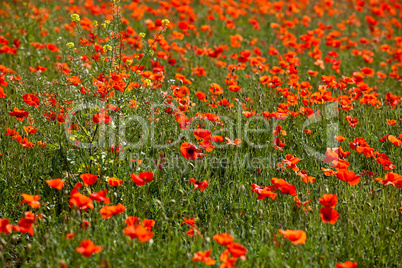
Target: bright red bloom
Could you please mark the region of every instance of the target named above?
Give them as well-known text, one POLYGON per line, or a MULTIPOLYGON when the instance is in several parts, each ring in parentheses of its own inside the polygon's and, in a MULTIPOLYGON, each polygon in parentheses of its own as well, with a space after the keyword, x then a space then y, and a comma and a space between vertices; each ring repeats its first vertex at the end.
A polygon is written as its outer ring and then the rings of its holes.
POLYGON ((337 221, 339 217, 339 213, 335 210, 330 207, 322 207, 320 210, 320 215, 323 222, 327 222, 331 224, 335 224, 337 221))
POLYGON ((385 176, 385 178, 384 179, 380 178, 376 178, 375 181, 379 181, 381 184, 386 185, 392 185, 396 187, 397 188, 402 188, 402 175, 396 174, 398 173, 388 172, 385 176))
POLYGON ((72 194, 70 199, 69 202, 69 206, 76 209, 77 208, 85 210, 89 209, 93 209, 94 207, 93 203, 91 198, 86 196, 82 194, 77 191, 76 193, 72 194))
POLYGON ((153 236, 153 233, 148 231, 147 229, 140 225, 128 225, 124 230, 124 235, 126 235, 133 239, 139 238, 140 242, 146 242, 150 240, 153 236))
POLYGON ((271 181, 272 184, 274 184, 274 186, 280 190, 282 194, 296 195, 297 194, 296 189, 297 188, 293 185, 292 185, 283 179, 272 178, 271 181))
POLYGON ((86 230, 88 229, 90 225, 91 225, 89 221, 85 220, 84 220, 79 224, 81 225, 79 225, 81 229, 85 231, 86 230))
POLYGON ((0 100, 2 98, 6 98, 7 96, 4 91, 2 87, 0 87, 0 100))
POLYGON ((351 118, 351 116, 346 116, 346 119, 351 127, 355 128, 359 122, 358 119, 354 118, 351 118))
POLYGON ((210 257, 212 250, 208 250, 204 252, 202 252, 200 251, 194 254, 192 261, 195 262, 203 262, 208 265, 213 265, 217 262, 215 260, 210 257))
POLYGON ((38 195, 33 196, 31 195, 26 194, 22 194, 22 197, 25 199, 19 203, 22 204, 26 203, 32 207, 32 208, 36 208, 40 207, 40 202, 37 200, 40 200, 40 196, 38 195))
POLYGON ((272 192, 274 187, 270 186, 269 187, 259 186, 255 184, 252 184, 251 187, 253 188, 252 191, 253 193, 257 193, 258 195, 257 199, 260 200, 262 200, 266 198, 270 198, 273 200, 276 198, 277 194, 277 193, 272 192))
POLYGON ((31 106, 33 106, 37 108, 40 103, 39 98, 32 94, 28 93, 23 95, 23 101, 27 104, 31 106))
POLYGON ((96 182, 98 177, 95 175, 88 173, 84 174, 80 174, 82 175, 80 176, 83 181, 84 181, 84 185, 87 186, 92 185, 96 182))
POLYGON ((111 186, 116 187, 120 186, 123 182, 123 180, 116 178, 109 178, 108 180, 108 184, 111 186))
POLYGON ((357 266, 357 262, 346 261, 345 263, 336 263, 336 268, 356 268, 357 266))
POLYGON ((105 195, 108 193, 108 189, 93 193, 90 194, 90 198, 94 201, 100 202, 104 202, 104 204, 110 204, 110 199, 105 195))
POLYGON ((12 228, 13 229, 11 224, 9 224, 9 219, 4 219, 0 218, 0 234, 5 233, 3 234, 8 234, 12 232, 12 228))
MULTIPOLYGON (((238 259, 239 258, 233 257, 231 257, 231 254, 229 250, 227 249, 225 249, 220 256, 220 258, 221 262, 222 262, 220 267, 223 268, 235 268, 236 263, 238 259)), ((244 256, 241 258, 245 258, 244 256)))
POLYGON ((335 208, 338 201, 337 196, 336 194, 324 194, 319 200, 319 201, 323 206, 328 207, 335 208))
POLYGON ((66 235, 66 239, 73 240, 74 236, 75 238, 76 232, 72 232, 74 233, 67 233, 66 235))
POLYGON ((194 130, 194 135, 197 140, 203 140, 207 141, 211 139, 211 132, 209 130, 198 128, 199 129, 194 130))
POLYGON ((99 114, 94 115, 93 120, 94 123, 102 123, 109 124, 111 121, 111 119, 109 115, 101 113, 97 113, 99 114))
POLYGON ((14 108, 13 111, 9 112, 10 117, 11 116, 14 116, 17 120, 22 121, 24 121, 24 118, 27 117, 28 117, 29 113, 30 112, 26 111, 23 109, 14 108))
POLYGON ((389 134, 388 139, 391 143, 397 147, 401 146, 402 142, 401 140, 392 135, 390 135, 389 134))
POLYGON ((201 181, 197 181, 193 178, 192 177, 189 181, 189 182, 194 184, 194 189, 197 190, 195 189, 200 189, 201 193, 202 192, 205 190, 209 183, 209 181, 207 180, 200 182, 201 181))
POLYGON ((188 224, 192 227, 196 227, 195 224, 195 219, 196 218, 192 217, 188 219, 185 217, 183 217, 184 221, 184 222, 181 223, 181 225, 186 224, 188 224))
POLYGON ((198 160, 202 157, 201 150, 199 149, 194 145, 190 143, 186 142, 185 142, 181 145, 180 150, 180 151, 183 157, 189 160, 198 160))
POLYGON ((138 186, 142 186, 146 184, 146 183, 150 183, 153 179, 154 178, 154 174, 151 172, 142 172, 138 175, 131 173, 130 175, 134 183, 138 186))
POLYGON ((46 180, 46 182, 50 187, 60 190, 62 190, 63 187, 65 182, 63 180, 59 179, 55 179, 51 180, 46 180))
POLYGON ((302 202, 296 195, 294 198, 294 200, 296 203, 295 207, 297 208, 301 208, 305 211, 311 210, 309 211, 313 210, 312 209, 308 204, 312 202, 312 200, 311 199, 307 201, 302 202))
POLYGON ((34 214, 32 212, 28 211, 26 212, 25 213, 25 217, 21 219, 20 220, 18 224, 19 225, 13 225, 12 227, 15 231, 23 233, 29 233, 30 235, 34 235, 33 224, 36 218, 34 214))
POLYGON ((152 219, 143 219, 142 224, 148 231, 151 231, 155 224, 155 221, 152 219))
POLYGON ((335 160, 337 161, 339 160, 339 156, 337 152, 335 150, 333 151, 332 149, 328 148, 325 154, 326 156, 322 161, 326 163, 330 163, 335 160))
POLYGON ((315 177, 309 176, 308 175, 306 170, 301 170, 296 174, 300 176, 301 181, 303 181, 305 183, 314 183, 316 179, 315 177))
POLYGON ((232 255, 233 257, 238 258, 243 256, 247 254, 247 249, 242 245, 238 243, 233 242, 229 244, 228 243, 227 248, 232 255))
POLYGON ((117 204, 119 205, 111 206, 105 206, 100 209, 100 211, 102 218, 107 219, 115 215, 122 213, 126 210, 126 207, 122 204, 117 204))
POLYGON ((282 165, 286 165, 287 169, 291 168, 294 171, 298 171, 299 169, 296 165, 297 163, 301 161, 302 160, 290 154, 285 155, 286 159, 282 161, 282 165))
POLYGON ((139 220, 138 217, 133 216, 129 216, 125 221, 125 224, 128 226, 133 225, 137 225, 139 224, 139 220))
POLYGON ((295 245, 301 244, 305 244, 306 238, 306 234, 304 231, 298 230, 285 230, 279 229, 279 233, 283 235, 283 237, 289 240, 290 240, 291 243, 295 245))
POLYGON ((98 253, 102 250, 102 246, 96 246, 93 242, 93 241, 89 239, 85 239, 80 243, 79 247, 76 248, 76 252, 77 252, 88 258, 89 257, 93 254, 97 254, 98 253))
POLYGON ((350 184, 348 185, 354 186, 358 184, 360 180, 360 176, 356 175, 355 172, 349 170, 343 169, 341 169, 337 171, 336 176, 339 179, 343 181, 346 181, 350 184))
POLYGON ((221 233, 223 234, 215 234, 213 237, 214 240, 221 245, 225 245, 224 246, 231 244, 234 240, 233 236, 229 234, 225 233, 221 233))

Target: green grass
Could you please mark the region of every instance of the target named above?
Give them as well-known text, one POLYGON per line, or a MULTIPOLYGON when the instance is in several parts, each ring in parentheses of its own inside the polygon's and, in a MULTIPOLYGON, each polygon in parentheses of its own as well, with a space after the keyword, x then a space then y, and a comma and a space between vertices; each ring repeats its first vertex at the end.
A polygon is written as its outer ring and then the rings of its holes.
MULTIPOLYGON (((400 103, 393 110, 386 102, 385 95, 389 92, 401 96, 401 80, 390 76, 392 64, 400 72, 400 57, 395 56, 398 46, 395 40, 380 37, 377 45, 364 17, 373 14, 368 3, 360 13, 347 1, 335 1, 333 9, 343 12, 339 15, 318 17, 313 10, 314 3, 299 7, 300 12, 287 15, 285 10, 263 15, 256 12, 257 2, 244 9, 249 13, 234 20, 237 28, 229 30, 213 8, 198 1, 190 3, 195 13, 194 24, 200 35, 191 32, 181 40, 172 40, 173 31, 182 32, 177 26, 180 14, 172 4, 166 14, 156 15, 149 11, 139 20, 132 19, 128 1, 122 1, 122 15, 137 33, 146 32, 143 51, 125 46, 124 55, 147 53, 147 40, 155 37, 156 32, 148 30, 144 20, 168 19, 177 25, 161 33, 171 47, 173 42, 186 50, 183 55, 187 60, 180 59, 180 53, 170 49, 170 57, 177 59, 172 67, 167 61, 150 55, 142 62, 147 70, 152 70, 150 59, 158 61, 166 70, 161 88, 146 87, 115 94, 107 103, 122 108, 119 112, 111 112, 116 126, 97 127, 92 123, 93 109, 82 109, 71 122, 81 124, 73 139, 97 143, 105 138, 105 145, 76 149, 63 124, 46 120, 42 114, 46 111, 60 112, 60 108, 75 107, 83 103, 103 103, 96 97, 79 93, 80 88, 66 85, 68 76, 56 70, 54 62, 65 62, 90 90, 95 91, 90 81, 102 72, 106 74, 113 69, 110 64, 92 61, 90 71, 67 60, 72 53, 65 44, 72 41, 78 49, 79 36, 88 36, 89 31, 66 31, 72 12, 103 24, 106 15, 91 14, 89 5, 82 1, 39 1, 0 3, 0 34, 12 44, 15 38, 22 42, 16 55, 0 54, 0 64, 15 71, 23 83, 10 80, 10 74, 4 75, 9 86, 2 86, 7 97, 0 100, 0 218, 6 218, 15 226, 27 210, 44 215, 34 223, 34 236, 24 233, 0 234, 0 265, 7 267, 56 267, 66 263, 68 267, 93 267, 104 261, 111 267, 141 266, 154 267, 197 267, 205 264, 191 262, 195 252, 212 249, 212 256, 220 264, 219 257, 225 248, 211 238, 218 233, 228 233, 247 248, 246 261, 237 260, 239 267, 334 267, 349 260, 358 263, 358 267, 401 267, 402 201, 400 188, 375 182, 375 178, 383 178, 387 172, 402 174, 402 148, 380 140, 386 133, 398 137, 402 132, 400 103), (305 14, 311 17, 310 27, 299 24, 287 29, 301 45, 300 36, 317 28, 320 22, 334 28, 325 31, 319 45, 323 61, 329 51, 336 51, 341 61, 340 73, 336 73, 327 62, 323 71, 308 54, 311 50, 299 51, 299 82, 308 81, 312 86, 311 93, 317 92, 323 75, 334 75, 338 81, 343 76, 351 77, 364 66, 388 74, 382 83, 376 75, 364 78, 364 82, 375 89, 382 104, 377 108, 353 100, 353 111, 340 110, 333 118, 325 111, 329 104, 313 104, 312 109, 321 111, 322 120, 308 125, 306 116, 289 117, 285 120, 246 118, 241 112, 245 110, 233 98, 260 114, 265 111, 274 112, 286 99, 277 89, 258 83, 262 75, 273 76, 268 72, 254 73, 249 63, 245 69, 235 71, 243 91, 231 92, 225 84, 226 75, 232 70, 216 66, 214 59, 205 55, 199 57, 189 45, 200 47, 228 46, 219 59, 230 64, 239 63, 231 55, 247 49, 251 51, 250 39, 259 38, 257 44, 270 67, 279 66, 280 57, 268 55, 269 45, 274 46, 282 56, 296 48, 286 47, 279 37, 279 30, 271 28, 271 23, 283 23, 275 14, 284 14, 286 20, 302 19, 305 14), (336 134, 346 137, 346 141, 337 144, 352 154, 347 159, 356 175, 368 170, 378 175, 372 177, 362 176, 358 185, 353 187, 333 176, 326 177, 320 167, 331 168, 306 148, 325 154, 328 142, 335 143, 327 137, 327 127, 338 125, 336 134), (177 72, 191 79, 189 98, 194 105, 185 113, 188 119, 198 112, 219 114, 226 130, 215 123, 194 119, 188 130, 181 130, 173 115, 163 112, 163 91, 174 97, 171 85, 182 86, 175 78, 177 72), (99 211, 103 204, 94 202, 95 208, 86 212, 69 208, 70 191, 83 173, 99 174, 97 183, 80 191, 84 195, 106 189, 113 205, 123 203, 127 211, 104 220, 99 211), (180 152, 180 145, 186 141, 198 145, 192 131, 199 124, 215 134, 243 140, 240 147, 219 144, 199 162, 185 159, 180 152), (293 196, 280 194, 274 199, 257 200, 257 195, 251 192, 251 184, 269 186, 272 178, 282 178, 296 186, 300 201, 312 200, 310 212, 295 208, 293 196), (27 138, 37 146, 27 150, 5 133, 7 128, 15 129, 25 138, 23 127, 29 125, 26 118, 22 123, 7 114, 16 107, 28 110, 39 132, 27 138), (155 220, 153 240, 143 243, 124 235, 125 219, 129 216, 155 220), (326 36, 354 13, 362 26, 348 25, 339 38, 348 37, 359 44, 349 50, 326 46, 326 36), (372 157, 368 158, 350 149, 349 143, 361 136, 378 152, 386 154, 396 167, 388 172, 372 157), (339 220, 333 225, 321 222, 319 198, 328 193, 338 195, 339 220), (195 91, 205 92, 210 103, 211 96, 208 90, 212 82, 219 84, 225 92, 216 99, 226 98, 234 104, 233 108, 212 108, 196 98, 195 91), (303 183, 294 171, 276 169, 288 153, 301 159, 297 166, 317 179, 313 184, 303 183), (55 94, 59 107, 46 106, 42 95, 39 110, 22 102, 22 94, 40 92, 55 94), (306 244, 296 246, 278 236, 281 245, 277 247, 273 239, 279 229, 302 230, 307 233, 306 244), (84 238, 104 247, 99 254, 86 259, 74 250, 84 238), (129 175, 141 171, 154 171, 153 182, 141 187, 135 186, 129 175), (286 132, 284 151, 274 150, 272 132, 279 123, 286 132), (183 218, 194 217, 201 237, 193 238, 187 235, 188 225, 181 225, 183 218), (143 142, 142 146, 134 148, 126 145, 124 153, 116 154, 105 149, 124 140, 129 143, 143 142), (21 205, 22 193, 41 196, 39 208, 33 209, 26 204, 21 205), (374 54, 372 63, 368 64, 361 57, 352 55, 352 49, 371 50, 374 54), (53 43, 62 50, 58 52, 34 48, 30 42, 53 43), (205 192, 195 191, 189 179, 210 180, 205 192), (60 177, 66 182, 62 191, 49 187, 44 181, 60 177), (244 39, 240 48, 230 47, 230 35, 240 34, 244 39), (125 181, 120 187, 110 187, 106 181, 107 177, 116 177, 125 181), (197 66, 204 67, 208 74, 204 77, 192 76, 192 68, 197 66), (48 10, 49 18, 41 24, 38 20, 44 15, 34 15, 33 6, 41 12, 48 10), (350 127, 345 119, 347 115, 360 120, 356 128, 350 127), (156 168, 154 160, 159 161, 162 152, 166 160, 163 170, 156 168), (28 69, 39 65, 48 68, 44 73, 32 73, 28 69), (117 119, 120 112, 125 116, 136 116, 144 121, 127 120, 117 119), (210 37, 199 29, 205 23, 214 30, 210 37), (262 30, 253 30, 249 17, 259 21, 262 30), (380 50, 382 44, 390 44, 394 56, 380 50), (85 232, 79 226, 83 219, 92 224, 85 232), (137 100, 139 109, 130 108, 129 99, 137 100), (78 232, 73 240, 65 239, 66 233, 78 232), (397 119, 397 125, 389 126, 386 119, 397 119), (361 36, 370 39, 367 45, 359 43, 361 36), (307 70, 319 71, 316 77, 308 76, 307 70), (47 141, 47 148, 39 147, 37 141, 47 141), (215 21, 207 20, 209 10, 215 16, 215 21), (304 133, 305 127, 312 131, 311 136, 304 133), (131 160, 145 160, 140 166, 131 160), (249 130, 261 129, 265 132, 244 132, 249 130), (380 63, 388 60, 389 64, 383 68, 380 63), (152 124, 147 117, 160 120, 152 124), (48 31, 48 36, 41 36, 40 31, 48 31), (253 144, 267 145, 257 149, 253 144), (143 121, 150 132, 145 133, 143 121), (115 140, 108 140, 114 132, 115 140), (59 26, 59 34, 53 30, 59 26), (124 136, 118 132, 124 128, 124 136), (261 173, 255 171, 257 165, 261 173)), ((98 36, 102 38, 115 27, 123 32, 127 26, 113 21, 106 32, 97 27, 98 36)), ((346 89, 328 88, 332 96, 347 95, 355 85, 347 85, 346 89)), ((288 91, 298 95, 298 90, 287 85, 289 74, 278 74, 288 91)), ((376 19, 387 24, 398 16, 386 13, 376 19)), ((299 96, 297 105, 288 107, 290 111, 298 111, 304 106, 299 96)), ((146 6, 159 10, 158 2, 141 2, 146 6)), ((402 36, 401 28, 393 26, 393 37, 402 36)), ((79 49, 76 58, 90 50, 79 49)), ((117 40, 109 42, 117 49, 117 40)), ((180 104, 174 99, 176 109, 180 104)))

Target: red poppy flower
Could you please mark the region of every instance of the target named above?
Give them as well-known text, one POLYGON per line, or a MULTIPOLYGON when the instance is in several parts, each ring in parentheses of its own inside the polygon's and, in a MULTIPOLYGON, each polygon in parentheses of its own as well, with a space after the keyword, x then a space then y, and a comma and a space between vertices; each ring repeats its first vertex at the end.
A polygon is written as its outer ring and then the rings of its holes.
POLYGON ((85 239, 80 243, 79 247, 76 248, 76 252, 77 252, 88 258, 89 257, 93 254, 97 254, 98 253, 102 250, 102 246, 96 246, 93 242, 93 241, 89 239, 85 239))
POLYGON ((148 231, 151 231, 155 224, 155 221, 152 219, 143 219, 142 224, 148 231))
POLYGON ((319 200, 319 201, 323 206, 328 207, 335 208, 338 200, 336 194, 324 194, 319 200))
POLYGON ((74 233, 67 233, 66 235, 66 239, 73 240, 74 236, 75 238, 76 232, 72 232, 74 233))
POLYGON ((102 123, 109 124, 111 121, 111 119, 109 115, 101 113, 96 114, 93 118, 93 122, 96 123, 102 123))
POLYGON ((202 262, 208 265, 213 265, 217 262, 215 260, 210 257, 212 250, 208 250, 204 252, 202 252, 200 251, 194 254, 192 261, 195 262, 202 262))
POLYGON ((224 246, 231 244, 234 240, 233 236, 229 234, 225 233, 221 233, 223 234, 215 234, 213 237, 214 240, 221 245, 225 245, 224 246))
POLYGON ((193 178, 192 177, 189 181, 189 182, 194 184, 194 188, 195 190, 198 189, 202 192, 205 190, 209 183, 209 181, 207 180, 200 182, 201 181, 197 181, 193 178))
POLYGON ((401 146, 402 142, 401 140, 392 135, 390 135, 389 134, 388 139, 391 143, 397 147, 401 146))
POLYGON ((339 213, 335 210, 330 207, 322 207, 320 210, 320 215, 323 222, 327 222, 331 224, 335 224, 337 221, 339 217, 339 213))
POLYGON ((336 263, 336 268, 356 268, 357 266, 357 262, 346 261, 345 263, 336 263))
POLYGON ((348 170, 344 169, 340 169, 336 174, 336 177, 341 180, 344 181, 346 181, 350 184, 348 185, 354 186, 358 184, 360 180, 360 176, 356 175, 355 172, 348 170))
POLYGON ((91 225, 89 221, 85 220, 84 220, 79 224, 81 225, 79 225, 81 229, 85 231, 86 230, 88 229, 90 225, 91 225))
POLYGON ((90 198, 94 201, 100 202, 104 202, 104 204, 110 204, 110 200, 106 195, 108 192, 108 190, 103 190, 98 192, 92 193, 90 194, 90 198))
POLYGON ((219 142, 223 142, 224 138, 223 137, 218 135, 214 135, 213 137, 212 135, 211 141, 221 143, 219 142))
POLYGON ((336 136, 335 134, 334 138, 336 141, 340 141, 341 142, 345 141, 346 138, 342 136, 336 136))
POLYGON ((128 225, 124 230, 124 235, 126 235, 133 239, 139 238, 140 242, 146 242, 150 240, 153 236, 153 233, 148 231, 148 230, 140 225, 128 225))
POLYGON ((201 150, 199 149, 194 145, 190 143, 186 142, 185 142, 181 145, 180 150, 180 151, 183 157, 189 160, 198 160, 202 157, 201 150))
POLYGON ((95 175, 88 173, 84 174, 80 174, 82 175, 80 176, 83 181, 84 181, 84 185, 87 186, 92 185, 96 182, 98 177, 95 175))
POLYGON ((238 258, 243 256, 247 254, 247 249, 242 245, 241 244, 232 242, 233 243, 228 244, 227 247, 227 248, 232 255, 233 257, 238 258))
POLYGON ((326 163, 330 163, 335 160, 337 161, 339 160, 339 156, 337 152, 334 149, 334 151, 330 148, 328 148, 325 154, 326 156, 322 161, 326 163))
POLYGON ((300 201, 300 199, 296 196, 295 195, 294 200, 296 203, 295 207, 297 208, 301 208, 305 211, 309 210, 311 211, 312 209, 308 204, 312 202, 312 200, 304 201, 305 202, 300 201))
POLYGON ((281 191, 282 194, 297 195, 296 188, 294 185, 292 185, 283 179, 272 178, 271 181, 272 184, 281 191))
POLYGON ((315 181, 315 177, 309 176, 308 175, 306 170, 301 170, 296 174, 299 175, 301 177, 301 181, 303 181, 305 183, 314 183, 315 181))
POLYGON ((51 180, 46 180, 46 182, 50 187, 60 190, 62 190, 63 187, 65 182, 63 180, 59 179, 55 179, 51 180))
POLYGON ((22 121, 24 121, 24 118, 27 117, 28 117, 29 113, 30 112, 26 111, 23 109, 14 108, 13 111, 9 112, 10 117, 11 116, 14 116, 17 120, 22 121))
POLYGON ((351 116, 346 116, 346 119, 351 127, 355 128, 359 122, 358 119, 354 118, 351 118, 351 116))
POLYGON ((375 181, 379 181, 381 184, 386 185, 392 185, 396 187, 397 188, 402 188, 402 175, 396 174, 398 173, 389 172, 385 175, 384 179, 380 178, 376 178, 375 181))
POLYGON ((192 227, 196 227, 195 224, 195 219, 196 218, 192 217, 188 219, 185 217, 183 217, 184 221, 184 222, 181 223, 181 225, 186 224, 188 224, 192 227))
POLYGON ((253 193, 257 193, 258 195, 257 199, 260 200, 262 200, 266 198, 271 198, 273 201, 276 197, 277 195, 278 194, 271 191, 273 191, 275 187, 269 186, 270 187, 259 186, 255 184, 252 184, 251 187, 253 188, 252 191, 253 193))
POLYGON ((209 141, 211 138, 211 132, 208 130, 199 128, 195 130, 194 131, 194 135, 197 140, 202 140, 209 141))
POLYGON ((83 210, 92 209, 94 208, 94 206, 91 198, 86 196, 82 194, 77 191, 76 193, 72 194, 70 199, 69 202, 69 206, 73 208, 78 208, 83 210))
POLYGON ((116 187, 120 186, 123 182, 123 180, 116 178, 109 178, 108 180, 108 184, 111 186, 116 187))
POLYGON ((37 200, 40 200, 40 196, 38 195, 33 196, 31 195, 26 194, 22 194, 22 197, 25 199, 19 203, 22 204, 26 203, 32 207, 32 208, 36 208, 40 207, 40 202, 37 200))
POLYGON ((289 240, 290 240, 291 243, 295 245, 301 244, 305 244, 306 238, 306 234, 304 231, 298 230, 285 230, 279 229, 279 233, 283 235, 283 237, 289 240))
POLYGON ((142 172, 138 175, 131 173, 130 175, 134 183, 138 186, 142 186, 146 184, 146 183, 150 183, 153 179, 154 178, 154 174, 151 172, 142 172))
POLYGON ((200 91, 196 91, 195 93, 197 98, 202 101, 206 101, 207 100, 206 98, 206 94, 200 91))
POLYGON ((39 98, 32 94, 28 93, 23 95, 23 101, 27 104, 31 106, 33 106, 37 108, 40 103, 39 98))
POLYGON ((4 92, 3 88, 1 86, 0 89, 0 98, 6 98, 7 96, 4 92))
POLYGON ((115 215, 122 213, 126 210, 126 207, 122 204, 117 204, 119 205, 111 206, 105 206, 100 209, 100 211, 102 218, 107 219, 115 215))
POLYGON ((13 225, 9 224, 9 219, 1 219, 0 217, 0 234, 5 233, 3 234, 8 234, 12 232, 12 226, 13 225))
POLYGON ((138 217, 132 216, 128 217, 125 221, 125 224, 128 226, 133 225, 137 225, 139 224, 139 220, 138 217))
POLYGON ((25 212, 25 217, 21 219, 20 220, 18 224, 19 225, 14 225, 12 226, 13 230, 14 230, 21 233, 28 233, 31 235, 33 235, 34 234, 33 225, 34 222, 37 217, 30 211, 26 211, 28 212, 25 212))

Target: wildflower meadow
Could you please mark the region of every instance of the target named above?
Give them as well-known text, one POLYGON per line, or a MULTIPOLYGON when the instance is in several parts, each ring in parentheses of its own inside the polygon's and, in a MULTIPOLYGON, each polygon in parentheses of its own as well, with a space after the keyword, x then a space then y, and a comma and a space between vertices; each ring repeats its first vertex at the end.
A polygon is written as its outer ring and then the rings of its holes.
POLYGON ((402 267, 402 2, 398 0, 236 0, 0 0, 0 267, 7 267, 384 267, 402 267))

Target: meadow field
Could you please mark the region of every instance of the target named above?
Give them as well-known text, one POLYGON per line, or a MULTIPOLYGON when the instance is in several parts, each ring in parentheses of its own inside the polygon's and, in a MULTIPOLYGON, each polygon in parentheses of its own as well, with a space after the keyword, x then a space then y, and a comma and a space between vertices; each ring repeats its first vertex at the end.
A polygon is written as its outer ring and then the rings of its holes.
POLYGON ((113 0, 11 0, 0 3, 0 267, 363 267, 402 267, 402 3, 397 0, 292 0, 288 1, 250 0, 113 0))

